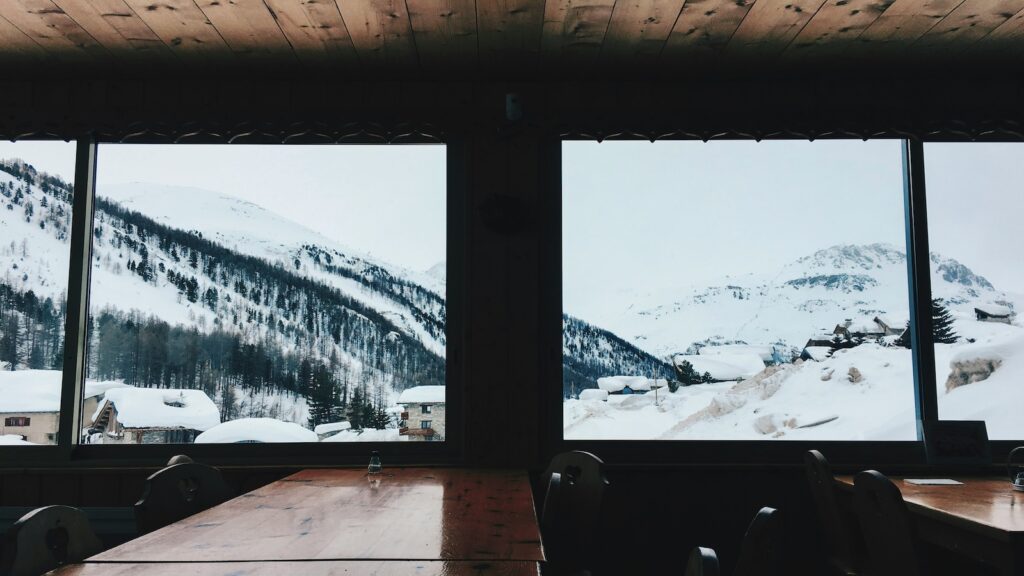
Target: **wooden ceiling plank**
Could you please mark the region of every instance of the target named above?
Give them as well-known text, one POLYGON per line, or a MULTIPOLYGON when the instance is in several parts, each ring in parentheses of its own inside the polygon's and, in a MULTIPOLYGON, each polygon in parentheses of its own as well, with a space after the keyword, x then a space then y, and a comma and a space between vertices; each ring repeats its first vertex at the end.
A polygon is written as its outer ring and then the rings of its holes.
POLYGON ((890 50, 903 49, 925 34, 961 4, 964 0, 897 0, 859 36, 858 40, 864 43, 871 43, 890 50))
POLYGON ((789 0, 785 1, 761 1, 754 4, 730 40, 726 48, 726 53, 731 56, 738 55, 746 59, 756 58, 760 60, 775 56, 784 51, 817 13, 824 3, 824 0, 789 0))
POLYGON ((153 58, 158 61, 173 60, 174 56, 155 33, 145 24, 123 0, 53 0, 53 2, 109 51, 121 57, 128 57, 133 59, 146 58, 153 58))
POLYGON ((684 0, 619 0, 615 5, 601 51, 601 61, 620 64, 630 63, 641 66, 654 64, 661 55, 683 8, 684 0))
POLYGON ((350 35, 334 0, 265 0, 274 15, 280 28, 300 60, 307 63, 320 64, 350 68, 357 66, 358 60, 350 35))
POLYGON ((541 47, 543 59, 548 62, 565 67, 588 66, 595 64, 600 52, 608 29, 616 0, 548 0, 545 5, 541 47))
POLYGON ((513 72, 531 69, 538 65, 543 27, 544 12, 543 3, 535 0, 477 0, 477 12, 479 57, 482 68, 506 67, 513 72))
POLYGON ((60 8, 50 0, 4 0, 0 5, 0 15, 46 50, 65 60, 74 61, 85 61, 109 55, 103 46, 60 8))
POLYGON ((666 43, 662 58, 663 64, 673 64, 677 62, 708 62, 718 58, 754 4, 755 0, 687 0, 684 5, 679 17, 666 43))
POLYGON ((216 60, 231 60, 231 52, 217 30, 206 16, 192 0, 123 0, 135 13, 164 43, 176 55, 187 60, 201 59, 216 60))
POLYGON ((337 4, 361 63, 365 67, 386 67, 392 70, 407 70, 415 67, 417 63, 417 56, 409 17, 404 0, 338 0, 337 4))
POLYGON ((913 46, 914 52, 926 52, 930 55, 939 52, 947 54, 964 52, 974 44, 999 29, 1024 9, 1024 0, 966 0, 920 38, 913 46))
POLYGON ((968 48, 968 57, 979 59, 989 62, 999 62, 1015 66, 1019 65, 1020 59, 1024 54, 1024 10, 1019 11, 974 44, 968 48))
POLYGON ((47 52, 30 37, 13 24, 4 18, 0 16, 0 44, 3 48, 0 52, 0 61, 10 63, 16 63, 24 61, 35 62, 46 60, 49 56, 47 52))
POLYGON ((272 13, 263 0, 196 0, 196 3, 234 53, 243 57, 294 59, 294 52, 272 13))
POLYGON ((406 0, 413 33, 421 67, 429 70, 472 69, 478 62, 478 44, 475 0, 406 0))
POLYGON ((800 60, 833 58, 848 50, 851 44, 856 42, 863 32, 885 13, 895 0, 826 0, 815 15, 790 44, 784 53, 787 59, 800 60))

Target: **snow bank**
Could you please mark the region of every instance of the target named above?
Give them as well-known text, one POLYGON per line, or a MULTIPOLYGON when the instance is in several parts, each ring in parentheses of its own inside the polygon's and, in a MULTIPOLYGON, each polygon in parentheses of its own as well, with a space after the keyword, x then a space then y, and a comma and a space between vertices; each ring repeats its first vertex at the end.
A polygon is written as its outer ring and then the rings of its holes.
POLYGON ((702 347, 699 351, 699 355, 704 356, 746 356, 754 354, 760 357, 763 362, 768 362, 773 360, 773 346, 767 346, 747 345, 739 344, 725 344, 727 345, 707 346, 702 347))
POLYGON ((603 389, 584 389, 579 394, 579 400, 584 401, 607 401, 608 397, 608 391, 603 389))
MULTIPOLYGON (((0 371, 0 413, 9 412, 59 412, 60 402, 62 372, 58 370, 22 370, 20 371, 0 371)), ((87 381, 85 385, 85 397, 88 398, 100 395, 113 388, 125 387, 124 383, 111 381, 101 382, 87 381)))
POLYGON ((15 435, 6 434, 4 435, 0 435, 0 445, 35 445, 34 443, 23 440, 21 436, 15 435))
POLYGON ((343 421, 341 422, 336 422, 317 425, 314 429, 315 434, 320 435, 324 435, 345 430, 351 429, 351 423, 347 421, 343 421))
POLYGON ((610 393, 615 393, 623 391, 626 386, 635 391, 647 391, 651 389, 651 379, 643 376, 611 376, 596 379, 599 389, 610 393))
POLYGON ((200 444, 250 442, 270 443, 275 442, 318 442, 318 436, 313 432, 296 424, 269 418, 243 418, 218 424, 195 437, 195 443, 200 444))
POLYGON ((403 391, 396 402, 400 404, 437 403, 445 403, 445 386, 417 386, 403 391))
POLYGON ((809 346, 804 349, 807 355, 814 361, 821 362, 828 358, 832 350, 832 348, 828 346, 809 346))
POLYGON ((344 430, 322 440, 322 442, 382 442, 407 441, 409 437, 399 435, 399 429, 364 429, 362 430, 344 430))
POLYGON ((206 431, 220 424, 220 416, 219 411, 213 402, 203 391, 178 389, 154 389, 127 387, 108 390, 105 395, 105 402, 98 407, 94 420, 108 403, 113 403, 117 413, 117 419, 124 426, 128 428, 182 428, 206 431))
POLYGON ((718 354, 716 355, 673 355, 673 362, 679 367, 683 361, 689 362, 699 374, 709 373, 715 381, 727 381, 751 377, 765 369, 765 364, 761 357, 755 354, 718 354))

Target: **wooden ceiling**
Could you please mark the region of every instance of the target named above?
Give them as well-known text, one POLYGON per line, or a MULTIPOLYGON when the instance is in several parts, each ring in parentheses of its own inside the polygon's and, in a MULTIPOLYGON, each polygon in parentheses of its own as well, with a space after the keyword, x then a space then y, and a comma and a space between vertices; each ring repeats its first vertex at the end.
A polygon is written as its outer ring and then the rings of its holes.
POLYGON ((1024 0, 1 0, 0 5, 0 64, 36 71, 93 70, 157 74, 167 70, 330 70, 354 75, 445 76, 546 72, 588 75, 595 71, 654 72, 666 76, 683 76, 695 69, 779 69, 850 64, 888 67, 928 65, 938 69, 953 64, 966 68, 997 62, 1018 62, 1024 43, 1024 0))

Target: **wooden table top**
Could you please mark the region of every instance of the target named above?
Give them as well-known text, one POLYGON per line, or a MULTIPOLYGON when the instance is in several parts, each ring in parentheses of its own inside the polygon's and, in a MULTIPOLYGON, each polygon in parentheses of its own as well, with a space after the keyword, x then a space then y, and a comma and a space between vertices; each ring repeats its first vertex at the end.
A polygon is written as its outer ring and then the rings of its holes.
MULTIPOLYGON (((1024 535, 1024 492, 1013 491, 1008 478, 950 477, 963 485, 923 485, 909 484, 901 477, 892 477, 893 481, 900 490, 911 512, 960 525, 1003 540, 1024 535)), ((838 486, 848 490, 853 488, 853 476, 836 476, 838 486)), ((912 476, 919 479, 925 476, 912 476)))
POLYGON ((309 469, 293 475, 90 558, 88 562, 201 562, 311 560, 393 560, 544 561, 544 557, 528 476, 522 471, 439 468, 392 468, 370 477, 364 469, 309 469))
POLYGON ((301 574, 305 576, 339 576, 348 575, 371 576, 539 576, 539 566, 537 562, 519 561, 482 562, 478 561, 372 561, 344 560, 338 561, 235 562, 123 563, 87 563, 67 566, 50 573, 51 576, 277 576, 283 574, 301 574))

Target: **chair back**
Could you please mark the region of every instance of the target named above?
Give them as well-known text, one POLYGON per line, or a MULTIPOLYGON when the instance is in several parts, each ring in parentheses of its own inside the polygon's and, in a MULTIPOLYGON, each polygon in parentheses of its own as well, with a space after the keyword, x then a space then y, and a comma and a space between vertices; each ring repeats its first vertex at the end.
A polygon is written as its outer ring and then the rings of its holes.
POLYGON ((858 534, 851 529, 855 521, 848 509, 844 511, 840 506, 836 496, 834 476, 828 462, 822 454, 816 450, 810 450, 805 455, 805 468, 819 522, 819 527, 822 532, 827 555, 831 564, 843 574, 857 574, 863 563, 864 552, 858 534))
POLYGON ((922 572, 914 528, 901 493, 897 486, 885 476, 874 470, 859 472, 854 478, 854 493, 857 512, 873 576, 920 576, 922 572))
POLYGON ((144 534, 180 520, 228 500, 232 495, 220 471, 214 467, 192 462, 185 462, 167 466, 147 478, 142 496, 134 507, 139 533, 144 534))
POLYGON ((592 454, 580 451, 572 451, 555 456, 544 476, 547 480, 541 525, 546 555, 551 564, 575 570, 585 568, 589 557, 597 547, 592 545, 600 519, 601 506, 608 482, 605 476, 603 462, 592 454))
POLYGON ((718 559, 714 550, 709 548, 697 547, 691 551, 686 567, 685 576, 719 576, 720 572, 718 559))
POLYGON ((735 571, 735 576, 777 576, 779 572, 781 539, 781 527, 778 510, 768 507, 764 507, 756 514, 745 533, 735 571))
POLYGON ((103 547, 83 511, 67 506, 49 506, 36 509, 26 514, 8 529, 0 559, 0 576, 38 576, 65 564, 79 562, 101 551, 103 547))

